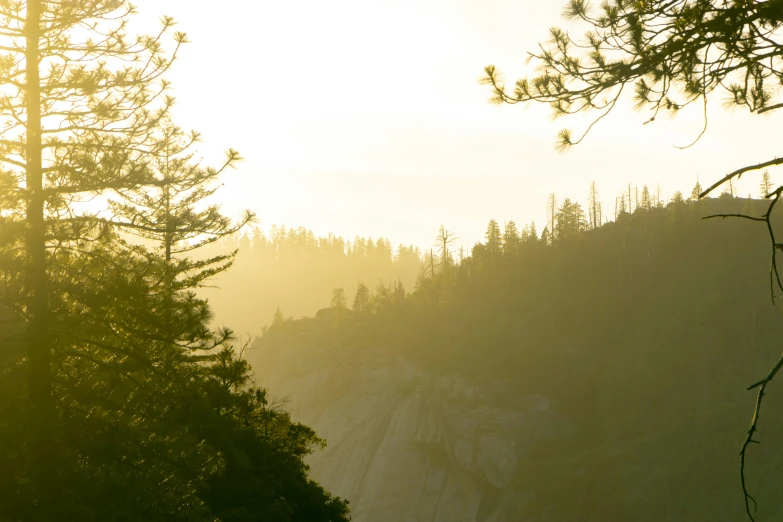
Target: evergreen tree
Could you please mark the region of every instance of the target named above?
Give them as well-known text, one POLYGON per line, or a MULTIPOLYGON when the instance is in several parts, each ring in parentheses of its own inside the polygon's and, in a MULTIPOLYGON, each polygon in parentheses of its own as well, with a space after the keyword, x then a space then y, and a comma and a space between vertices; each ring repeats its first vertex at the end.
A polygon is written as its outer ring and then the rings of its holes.
POLYGON ((510 221, 505 223, 504 231, 502 239, 502 247, 504 253, 513 255, 518 251, 521 240, 519 231, 514 221, 510 221))
POLYGON ((535 222, 531 222, 529 229, 529 236, 530 240, 534 241, 538 241, 538 237, 535 222))
POLYGON ((137 187, 149 181, 145 158, 152 145, 152 134, 174 101, 166 93, 169 85, 161 79, 174 60, 179 46, 187 41, 183 32, 173 34, 174 49, 167 56, 163 42, 171 33, 173 20, 163 17, 161 31, 155 36, 128 37, 125 33, 128 16, 134 11, 127 1, 98 2, 78 0, 66 3, 29 0, 0 4, 4 60, 1 73, 5 84, 16 92, 3 94, 0 118, 4 132, 0 158, 12 182, 17 204, 4 209, 10 220, 26 223, 24 266, 26 288, 16 306, 25 309, 26 335, 26 362, 29 374, 27 399, 30 407, 30 455, 34 470, 31 481, 39 496, 35 517, 40 521, 52 518, 56 503, 43 500, 57 493, 57 417, 52 390, 52 351, 58 349, 52 309, 58 306, 54 292, 60 284, 51 278, 61 270, 55 267, 59 253, 89 248, 87 243, 104 233, 105 225, 80 204, 100 194, 137 187))
POLYGON ((485 234, 486 242, 486 248, 488 253, 493 254, 500 253, 502 249, 502 237, 499 225, 496 220, 492 219, 489 223, 485 234))
POLYGON ((643 187, 640 205, 642 209, 648 210, 652 208, 653 204, 649 190, 646 184, 643 187))
POLYGON ((376 313, 380 313, 392 304, 394 295, 390 286, 386 286, 381 280, 370 298, 370 308, 376 313))
POLYGON ((367 286, 363 282, 359 282, 358 286, 353 303, 353 311, 356 313, 365 313, 369 312, 370 306, 370 292, 367 286))
POLYGON ((402 281, 398 280, 395 285, 394 290, 394 304, 397 306, 402 306, 405 304, 406 294, 402 281))
POLYGON ((334 323, 337 327, 342 322, 346 315, 347 307, 347 300, 344 288, 335 288, 333 291, 330 306, 334 323))
POLYGON ((549 232, 547 227, 545 227, 542 232, 541 236, 541 240, 542 244, 547 245, 551 245, 552 243, 551 238, 550 240, 549 232))
POLYGON ((556 223, 557 230, 556 237, 558 242, 570 238, 575 237, 578 233, 586 228, 586 224, 584 220, 584 214, 579 204, 570 200, 570 198, 566 198, 558 211, 556 223))
POLYGON ((616 213, 616 219, 620 216, 627 213, 628 212, 626 207, 625 198, 625 194, 623 194, 618 198, 617 198, 619 201, 619 205, 616 205, 617 210, 616 213))
POLYGON ((700 194, 704 191, 703 190, 700 184, 697 179, 696 184, 692 190, 691 193, 689 200, 696 201, 700 198, 700 194))
MULTIPOLYGON (((193 133, 187 134, 167 121, 161 128, 155 146, 151 152, 151 179, 148 186, 122 192, 122 199, 108 202, 115 216, 115 227, 153 242, 163 262, 160 319, 164 322, 165 336, 170 337, 172 342, 183 341, 183 336, 190 338, 190 345, 198 337, 204 342, 213 342, 211 332, 205 327, 198 336, 194 336, 193 319, 187 317, 195 302, 192 291, 209 278, 225 270, 231 265, 235 252, 228 253, 197 260, 187 257, 188 253, 197 250, 239 230, 255 217, 248 211, 239 223, 233 225, 214 203, 199 209, 204 200, 216 193, 216 180, 225 170, 234 166, 239 159, 239 154, 233 150, 227 151, 225 162, 218 168, 204 167, 194 159, 193 145, 199 141, 199 134, 193 133)), ((206 306, 200 306, 201 314, 207 314, 206 306)), ((205 317, 195 322, 206 324, 205 317)))
POLYGON ((766 170, 762 173, 760 185, 761 197, 764 198, 773 191, 773 185, 768 171, 766 170))
POLYGON ((344 289, 342 288, 335 288, 333 291, 330 306, 331 310, 343 310, 347 308, 347 301, 344 289))

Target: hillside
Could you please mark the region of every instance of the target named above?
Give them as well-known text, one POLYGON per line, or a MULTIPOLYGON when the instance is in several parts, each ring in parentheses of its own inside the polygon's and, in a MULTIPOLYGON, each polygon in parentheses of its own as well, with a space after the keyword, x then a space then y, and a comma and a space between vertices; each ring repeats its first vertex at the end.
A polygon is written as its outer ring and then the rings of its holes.
POLYGON ((374 287, 381 282, 389 285, 391 280, 412 288, 421 269, 421 254, 416 247, 401 245, 393 248, 389 239, 357 237, 350 241, 338 236, 319 237, 306 228, 273 227, 267 234, 257 228, 237 236, 227 237, 205 249, 205 256, 223 255, 236 251, 237 255, 231 270, 218 274, 200 294, 209 300, 218 324, 231 326, 239 335, 260 334, 262 326, 269 323, 278 307, 288 317, 312 316, 328 299, 334 287, 342 287, 353 293, 360 281, 374 287))
MULTIPOLYGON (((491 237, 459 265, 442 264, 407 297, 374 295, 367 310, 323 309, 314 318, 278 321, 247 352, 259 378, 275 395, 288 397, 293 417, 314 427, 328 442, 327 450, 312 457, 313 474, 326 487, 351 501, 354 521, 470 521, 740 520, 743 515, 737 453, 752 413, 754 395, 744 390, 777 360, 783 327, 778 306, 770 305, 768 236, 763 226, 743 220, 702 220, 703 215, 761 209, 762 202, 729 198, 677 203, 621 215, 616 222, 544 243, 536 238, 498 245, 491 237)), ((778 520, 783 513, 780 489, 783 424, 780 407, 783 397, 772 389, 758 444, 749 453, 748 484, 759 503, 759 520, 778 520)))

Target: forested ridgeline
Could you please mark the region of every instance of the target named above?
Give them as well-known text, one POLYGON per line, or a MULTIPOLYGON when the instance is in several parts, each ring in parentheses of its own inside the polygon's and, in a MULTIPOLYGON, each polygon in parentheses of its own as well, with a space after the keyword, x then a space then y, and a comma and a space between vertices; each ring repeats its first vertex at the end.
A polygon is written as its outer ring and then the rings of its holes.
MULTIPOLYGON (((337 388, 374 364, 374 373, 365 377, 368 384, 389 373, 379 368, 400 357, 434 379, 466 379, 472 386, 499 389, 481 408, 507 408, 526 397, 545 396, 558 414, 566 417, 573 427, 569 435, 534 444, 520 459, 508 481, 476 478, 491 481, 484 498, 509 521, 522 512, 531 520, 737 520, 743 515, 737 453, 747 430, 755 396, 744 389, 764 376, 779 355, 779 340, 783 332, 779 307, 771 304, 769 270, 771 247, 765 224, 735 218, 704 220, 710 214, 763 213, 769 202, 727 196, 688 202, 677 196, 671 204, 636 208, 633 213, 620 212, 616 221, 593 229, 556 212, 553 234, 505 237, 495 221, 488 226, 487 239, 459 264, 444 256, 408 295, 360 288, 353 297, 335 289, 332 304, 311 318, 287 321, 278 316, 249 352, 249 358, 262 374, 284 373, 280 380, 310 379, 305 369, 332 368, 337 388)), ((783 514, 779 485, 783 451, 779 443, 783 422, 772 413, 762 419, 761 442, 748 457, 748 479, 765 521, 783 514)), ((457 434, 455 440, 438 439, 423 457, 465 471, 483 450, 479 440, 476 457, 464 457, 464 440, 457 434)), ((314 468, 329 487, 344 482, 343 476, 326 478, 330 470, 314 468)), ((336 389, 325 396, 291 396, 294 401, 323 403, 336 389)), ((419 391, 429 410, 438 403, 437 392, 419 391)), ((460 400, 468 406, 477 400, 472 392, 460 400)), ((773 390, 767 401, 783 403, 773 390)), ((531 447, 525 440, 512 438, 519 447, 531 447)), ((344 442, 329 435, 333 449, 344 442)), ((412 389, 429 390, 425 384, 410 385, 412 389)))
MULTIPOLYGON (((205 247, 200 255, 205 257, 235 254, 231 271, 218 273, 208 286, 200 290, 200 295, 209 300, 218 324, 226 321, 240 334, 259 334, 278 309, 283 316, 296 318, 315 315, 335 288, 340 288, 350 297, 361 287, 370 293, 403 292, 411 289, 428 274, 432 275, 434 265, 453 264, 468 255, 464 246, 457 247, 458 237, 443 226, 434 237, 434 244, 428 247, 400 244, 395 247, 388 238, 356 237, 350 240, 332 234, 322 237, 304 227, 294 228, 272 225, 267 233, 258 227, 248 227, 240 233, 227 236, 205 247)), ((565 237, 575 231, 592 227, 608 218, 603 209, 594 182, 590 189, 586 208, 568 198, 559 203, 554 193, 548 200, 548 224, 544 227, 541 240, 548 244, 555 234, 565 237)), ((629 184, 628 192, 617 198, 615 216, 635 207, 648 208, 660 205, 660 199, 645 186, 631 188, 629 184)), ((539 238, 535 223, 518 228, 513 221, 504 223, 505 231, 499 232, 498 240, 513 244, 539 238)))
POLYGON ((210 254, 219 255, 238 251, 231 270, 217 276, 210 287, 202 290, 202 295, 207 298, 215 311, 217 323, 226 322, 240 334, 260 334, 262 326, 270 320, 278 307, 286 317, 313 316, 335 288, 343 288, 352 295, 361 281, 371 286, 395 284, 412 289, 420 272, 423 256, 417 247, 402 245, 394 247, 389 240, 357 237, 350 241, 338 236, 319 237, 305 228, 290 228, 273 226, 267 234, 256 228, 231 237, 227 237, 204 250, 210 254))

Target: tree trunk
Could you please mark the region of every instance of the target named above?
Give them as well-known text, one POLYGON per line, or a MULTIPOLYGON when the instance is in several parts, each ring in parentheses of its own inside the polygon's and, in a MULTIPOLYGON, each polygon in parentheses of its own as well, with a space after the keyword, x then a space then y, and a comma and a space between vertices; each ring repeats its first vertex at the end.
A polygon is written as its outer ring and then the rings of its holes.
POLYGON ((27 245, 29 257, 27 267, 28 299, 27 306, 27 353, 29 364, 29 387, 31 442, 34 478, 39 505, 37 520, 49 518, 44 514, 53 508, 47 499, 55 493, 49 486, 54 476, 54 443, 53 439, 54 421, 51 391, 49 321, 49 307, 47 283, 44 208, 45 198, 43 189, 40 74, 39 69, 39 47, 41 4, 40 0, 27 1, 26 38, 26 96, 27 100, 26 151, 26 186, 28 198, 27 215, 27 245))

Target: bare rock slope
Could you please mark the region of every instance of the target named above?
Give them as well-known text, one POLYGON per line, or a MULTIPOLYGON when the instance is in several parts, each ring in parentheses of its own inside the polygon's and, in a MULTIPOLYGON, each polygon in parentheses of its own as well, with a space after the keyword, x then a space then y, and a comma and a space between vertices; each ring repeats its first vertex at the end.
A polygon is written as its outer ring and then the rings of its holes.
POLYGON ((327 447, 309 457, 313 477, 330 491, 351 501, 353 519, 358 522, 458 522, 518 520, 529 499, 519 493, 518 482, 524 471, 526 456, 548 441, 567 442, 574 428, 568 418, 557 411, 546 396, 535 394, 518 397, 510 396, 508 382, 501 379, 481 383, 469 382, 459 375, 437 377, 427 374, 401 355, 382 357, 338 365, 324 365, 321 357, 311 354, 307 357, 288 357, 273 364, 257 365, 257 378, 277 396, 286 398, 293 418, 314 428, 328 443, 327 447))

